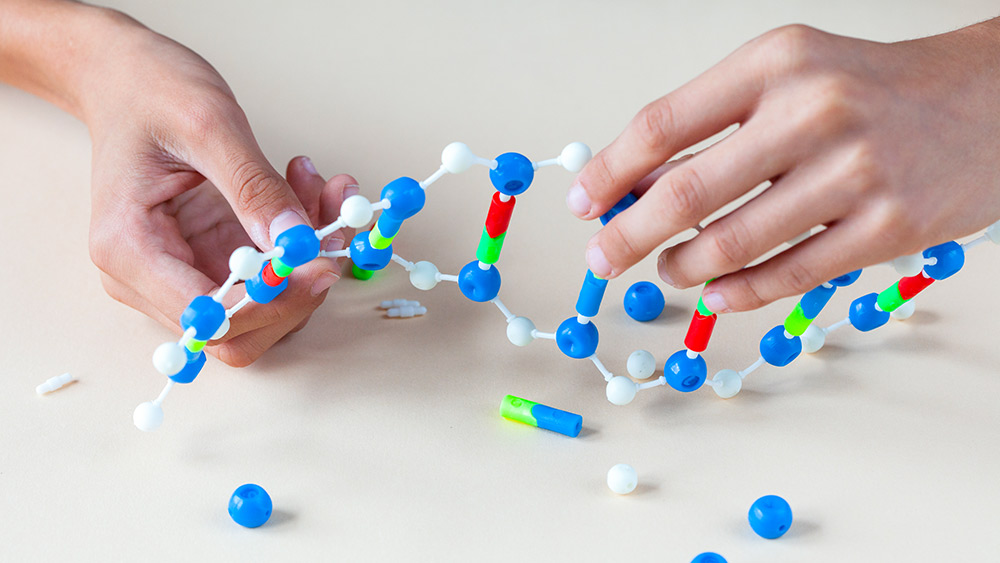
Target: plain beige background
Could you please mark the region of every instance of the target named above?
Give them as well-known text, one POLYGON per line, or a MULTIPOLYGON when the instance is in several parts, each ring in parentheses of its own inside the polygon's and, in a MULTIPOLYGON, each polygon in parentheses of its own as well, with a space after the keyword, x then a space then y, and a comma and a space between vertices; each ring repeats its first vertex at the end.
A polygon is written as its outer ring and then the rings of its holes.
MULTIPOLYGON (((142 434, 131 425, 132 408, 156 395, 164 380, 150 366, 151 353, 169 331, 105 296, 87 252, 89 141, 84 125, 20 91, 0 87, 0 231, 5 272, 0 278, 0 560, 374 560, 473 561, 477 560, 688 561, 700 551, 715 550, 731 561, 996 561, 1000 542, 997 437, 1000 381, 996 378, 1000 249, 988 244, 973 251, 963 272, 920 296, 914 318, 864 335, 848 329, 831 335, 827 349, 781 370, 766 367, 751 375, 738 398, 722 402, 707 387, 687 396, 664 388, 644 392, 628 407, 611 406, 592 364, 565 359, 549 341, 518 350, 505 339, 502 318, 492 306, 467 302, 452 283, 419 293, 395 266, 371 282, 341 281, 307 327, 245 370, 230 369, 212 358, 196 382, 175 389, 165 404, 167 419, 158 433, 142 434), (495 411, 507 392, 583 414, 586 431, 573 440, 505 421, 495 411), (263 484, 275 501, 275 516, 260 530, 241 529, 225 513, 230 492, 245 481, 263 484), (769 492, 789 499, 797 520, 778 542, 756 538, 745 521, 750 502, 769 492), (604 486, 606 470, 619 461, 634 465, 642 483, 634 494, 618 498, 604 486), (374 310, 379 300, 417 298, 430 309, 425 318, 390 321, 374 310), (37 398, 33 386, 68 370, 81 382, 50 396, 37 398)), ((442 146, 461 139, 483 155, 518 150, 536 159, 552 157, 570 140, 604 147, 641 105, 683 83, 747 40, 773 27, 799 21, 844 34, 888 41, 944 32, 997 14, 994 1, 695 2, 288 2, 120 1, 115 6, 199 52, 216 66, 235 90, 267 155, 280 170, 295 154, 310 154, 322 173, 352 172, 370 197, 397 175, 425 176, 437 167, 442 146)), ((500 265, 505 303, 549 331, 571 314, 584 272, 583 247, 597 226, 573 220, 563 202, 572 174, 546 168, 518 206, 500 265)), ((492 191, 481 168, 434 185, 425 211, 406 224, 395 250, 409 259, 430 259, 452 274, 472 258, 492 191)), ((680 346, 699 290, 665 291, 669 305, 662 319, 644 326, 625 318, 620 300, 630 282, 656 277, 651 258, 610 285, 600 317, 601 357, 618 374, 632 349, 647 348, 662 362, 680 346)), ((757 342, 795 303, 788 299, 761 311, 721 318, 707 356, 710 370, 741 368, 755 359, 757 342)), ((892 284, 895 274, 885 267, 869 269, 856 285, 838 293, 817 323, 827 325, 843 317, 851 298, 892 284)))

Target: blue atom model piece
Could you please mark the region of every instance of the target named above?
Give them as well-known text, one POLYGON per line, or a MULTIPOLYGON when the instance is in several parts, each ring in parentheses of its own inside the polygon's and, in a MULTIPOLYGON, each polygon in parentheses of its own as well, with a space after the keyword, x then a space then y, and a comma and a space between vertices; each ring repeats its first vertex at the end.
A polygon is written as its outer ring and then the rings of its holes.
POLYGON ((791 508, 783 498, 775 495, 767 495, 756 500, 750 508, 748 516, 749 522, 755 533, 766 539, 775 539, 785 534, 791 525, 793 520, 791 508))
POLYGON ((256 528, 267 522, 272 513, 272 500, 266 491, 261 487, 255 484, 244 484, 236 489, 231 497, 228 510, 231 517, 236 523, 248 528, 256 528))
POLYGON ((726 559, 722 557, 722 556, 712 552, 706 552, 701 554, 700 554, 693 559, 691 563, 727 563, 726 559))
POLYGON ((642 281, 631 285, 624 296, 624 307, 627 314, 636 321, 647 322, 656 319, 662 312, 665 306, 665 300, 662 291, 653 283, 646 281, 642 281))

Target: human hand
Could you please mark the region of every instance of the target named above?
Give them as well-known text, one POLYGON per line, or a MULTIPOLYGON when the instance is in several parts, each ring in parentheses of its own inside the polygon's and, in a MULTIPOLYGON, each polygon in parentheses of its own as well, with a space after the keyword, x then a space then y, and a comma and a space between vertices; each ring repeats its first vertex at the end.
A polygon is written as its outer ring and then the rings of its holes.
POLYGON ((615 278, 669 238, 692 227, 765 181, 773 182, 763 193, 707 226, 692 238, 661 252, 657 265, 662 279, 682 289, 719 277, 704 289, 704 304, 715 313, 754 309, 782 297, 799 294, 846 272, 915 252, 950 239, 973 233, 1000 218, 1000 163, 995 149, 1000 130, 999 78, 995 71, 1000 61, 1000 23, 998 19, 939 36, 888 45, 832 35, 804 26, 783 27, 755 39, 694 80, 645 107, 613 143, 599 153, 580 173, 566 200, 571 210, 585 220, 599 217, 630 191, 642 197, 606 225, 588 244, 587 261, 595 275, 615 278), (741 126, 724 140, 689 158, 663 163, 680 152, 736 123, 741 126), (743 268, 783 243, 819 225, 827 228, 801 243, 754 266, 743 268))
MULTIPOLYGON (((93 260, 102 271, 103 285, 112 297, 149 315, 180 334, 179 316, 193 297, 212 293, 227 279, 229 253, 241 246, 254 244, 264 250, 273 248, 273 238, 295 224, 325 225, 336 220, 343 198, 357 191, 356 180, 343 174, 325 182, 305 156, 294 159, 288 164, 287 181, 270 166, 258 146, 244 114, 220 74, 193 52, 134 23, 107 38, 110 56, 94 63, 94 69, 82 82, 81 113, 93 136, 92 218, 90 247, 93 260)), ((205 350, 233 366, 247 366, 286 334, 302 327, 341 273, 338 261, 323 257, 294 270, 289 287, 280 298, 265 306, 250 304, 235 316, 226 337, 211 343, 205 350)), ((341 250, 351 233, 338 231, 325 239, 323 250, 341 250)), ((244 295, 239 285, 223 301, 229 307, 244 295)))

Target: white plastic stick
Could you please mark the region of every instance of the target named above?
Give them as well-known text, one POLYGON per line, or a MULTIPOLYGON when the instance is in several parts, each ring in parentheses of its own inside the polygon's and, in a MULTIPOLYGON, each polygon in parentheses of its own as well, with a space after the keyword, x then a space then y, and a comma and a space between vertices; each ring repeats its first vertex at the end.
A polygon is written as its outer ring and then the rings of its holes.
POLYGON ((74 378, 70 373, 64 373, 64 374, 50 378, 36 387, 36 393, 39 395, 43 395, 59 389, 78 379, 74 378))
POLYGON ((436 277, 440 281, 458 282, 458 276, 454 275, 438 273, 436 277))
POLYGON ((967 251, 987 241, 988 237, 984 234, 976 238, 961 245, 964 251, 967 251))
POLYGON ((666 385, 666 380, 664 376, 660 376, 654 380, 637 384, 637 390, 642 390, 658 386, 666 385))
POLYGON ((850 324, 850 318, 848 317, 834 323, 827 327, 821 329, 825 334, 829 334, 829 333, 839 329, 846 325, 850 324))
POLYGON ((738 372, 741 379, 744 379, 747 375, 751 373, 765 363, 765 359, 761 356, 756 361, 746 368, 738 372))
POLYGON ((508 323, 516 316, 504 305, 504 303, 497 297, 490 301, 495 304, 500 311, 504 316, 508 323))
POLYGON ((252 301, 251 295, 247 294, 237 303, 232 307, 226 311, 227 318, 231 318, 236 313, 252 301))
POLYGON ((198 330, 193 326, 192 326, 185 330, 185 331, 178 341, 178 344, 182 347, 186 347, 194 338, 198 330))
POLYGON ((443 164, 441 167, 425 180, 419 183, 419 185, 422 189, 426 189, 428 187, 447 173, 447 170, 443 164))
POLYGON ((584 315, 578 314, 577 318, 577 322, 582 325, 586 325, 587 324, 591 321, 591 317, 586 316, 584 315))
POLYGON ((153 402, 156 406, 161 406, 163 402, 169 393, 172 388, 176 383, 172 380, 168 379, 168 380, 163 389, 157 398, 153 402))
POLYGON ((343 250, 331 251, 320 251, 319 256, 324 257, 331 258, 335 258, 346 257, 350 256, 350 249, 344 249, 343 250))
POLYGON ((211 298, 218 303, 221 303, 226 294, 230 291, 236 282, 239 281, 239 277, 235 274, 231 273, 224 284, 220 288, 218 292, 211 298))
POLYGON ((414 268, 414 264, 408 261, 396 254, 393 254, 391 260, 402 266, 405 270, 409 271, 414 268))
POLYGON ((279 258, 284 255, 284 248, 279 246, 272 249, 272 250, 262 253, 262 257, 264 261, 274 258, 279 258))
POLYGON ((532 163, 533 169, 537 170, 538 169, 543 167, 556 165, 560 165, 559 157, 549 159, 532 163))
POLYGON ((555 340, 556 338, 555 333, 550 333, 538 331, 537 329, 531 332, 532 336, 537 339, 544 339, 555 340))
POLYGON ((495 169, 498 167, 498 163, 496 160, 484 158, 477 156, 474 157, 474 162, 481 165, 485 166, 491 169, 495 169))
POLYGON ((337 220, 323 228, 316 231, 316 237, 321 240, 327 236, 340 229, 346 226, 346 223, 344 222, 342 217, 338 217, 337 220))
POLYGON ((594 354, 589 357, 590 361, 591 360, 601 373, 606 381, 610 381, 612 379, 613 375, 604 365, 598 357, 594 354))

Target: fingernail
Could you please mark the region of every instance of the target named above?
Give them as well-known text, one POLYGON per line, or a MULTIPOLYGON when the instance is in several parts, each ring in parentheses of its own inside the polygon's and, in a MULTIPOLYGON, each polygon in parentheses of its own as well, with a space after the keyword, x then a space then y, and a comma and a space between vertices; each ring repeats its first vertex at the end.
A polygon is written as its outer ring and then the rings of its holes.
POLYGON ((323 249, 326 251, 333 251, 342 250, 344 247, 345 241, 342 237, 336 236, 331 236, 324 240, 323 245, 323 249))
POLYGON ((349 184, 344 187, 343 193, 343 198, 347 200, 347 198, 358 194, 360 190, 359 186, 355 184, 349 184))
POLYGON ((277 236, 290 228, 298 225, 305 224, 305 220, 296 211, 290 210, 286 210, 275 217, 270 224, 269 232, 272 243, 276 240, 277 236))
POLYGON ((659 275, 663 281, 672 286, 677 287, 667 271, 666 266, 666 255, 669 250, 665 250, 659 255, 657 263, 657 268, 659 275))
POLYGON ((314 298, 329 288, 340 278, 331 272, 328 272, 321 275, 313 284, 311 290, 311 294, 314 298))
POLYGON ((588 195, 580 183, 575 183, 570 189, 567 195, 566 201, 568 207, 573 214, 581 217, 587 215, 590 211, 592 207, 592 203, 588 195))
POLYGON ((608 260, 600 247, 595 245, 589 249, 586 254, 586 259, 590 269, 594 274, 600 277, 605 278, 610 276, 612 272, 612 267, 608 260))
POLYGON ((730 312, 730 309, 726 302, 725 298, 720 293, 714 292, 705 292, 702 297, 705 306, 711 311, 717 313, 725 313, 730 312))
POLYGON ((309 157, 302 157, 302 164, 306 171, 314 175, 319 175, 313 163, 309 157))

